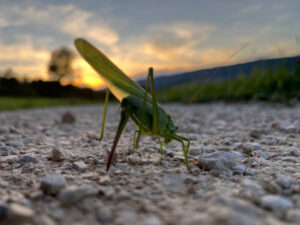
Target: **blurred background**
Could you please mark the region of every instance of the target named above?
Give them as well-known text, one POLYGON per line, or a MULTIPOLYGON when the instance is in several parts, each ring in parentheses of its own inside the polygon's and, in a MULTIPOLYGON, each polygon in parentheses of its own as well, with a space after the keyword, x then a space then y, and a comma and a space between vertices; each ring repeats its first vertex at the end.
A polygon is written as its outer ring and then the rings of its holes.
POLYGON ((270 1, 266 0, 241 1, 231 0, 224 1, 194 0, 185 1, 177 0, 149 0, 145 1, 131 0, 127 1, 117 0, 112 1, 96 0, 76 1, 0 0, 0 110, 71 104, 97 103, 103 101, 105 85, 100 78, 84 61, 77 53, 73 45, 73 40, 78 37, 86 38, 102 51, 127 74, 143 86, 148 67, 154 67, 156 88, 160 101, 171 101, 188 102, 191 96, 201 87, 201 91, 194 102, 223 101, 254 101, 277 102, 292 104, 300 100, 300 2, 296 0, 283 1, 277 0, 270 1), (245 44, 249 44, 232 59, 226 60, 245 44), (219 68, 213 76, 215 68, 219 68))

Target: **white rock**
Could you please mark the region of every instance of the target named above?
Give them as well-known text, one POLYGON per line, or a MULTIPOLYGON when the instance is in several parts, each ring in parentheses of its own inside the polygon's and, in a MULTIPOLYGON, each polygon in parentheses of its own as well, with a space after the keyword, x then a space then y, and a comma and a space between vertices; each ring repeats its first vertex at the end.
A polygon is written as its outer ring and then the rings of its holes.
POLYGON ((267 209, 269 209, 273 211, 284 212, 288 210, 293 207, 293 203, 288 199, 277 195, 265 195, 267 196, 263 196, 261 200, 261 206, 267 209))
POLYGON ((86 171, 88 167, 87 166, 84 162, 80 160, 80 161, 73 162, 73 165, 75 169, 81 172, 82 172, 86 171))
POLYGON ((40 186, 41 190, 43 190, 45 194, 55 195, 59 194, 60 191, 65 187, 66 183, 64 177, 58 174, 49 174, 51 175, 47 175, 43 178, 40 186))

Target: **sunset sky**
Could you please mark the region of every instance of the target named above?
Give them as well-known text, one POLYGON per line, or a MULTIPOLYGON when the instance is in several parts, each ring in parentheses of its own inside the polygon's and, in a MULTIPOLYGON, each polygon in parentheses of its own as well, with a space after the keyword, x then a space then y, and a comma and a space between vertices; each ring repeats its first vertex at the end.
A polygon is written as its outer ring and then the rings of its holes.
MULTIPOLYGON (((300 54, 300 0, 254 0, 250 1, 232 0, 121 0, 95 0, 75 1, 45 0, 0 0, 0 72, 10 67, 22 77, 26 77, 30 79, 48 79, 47 66, 52 51, 63 46, 71 47, 74 51, 73 40, 77 37, 84 37, 100 49, 128 75, 138 77, 146 74, 148 67, 153 66, 156 75, 177 73, 178 72, 220 66, 224 60, 244 43, 250 42, 250 45, 231 61, 228 64, 264 58, 291 56, 300 54)), ((81 72, 75 84, 97 88, 102 85, 98 75, 93 72, 87 64, 78 56, 73 65, 75 70, 81 72)))

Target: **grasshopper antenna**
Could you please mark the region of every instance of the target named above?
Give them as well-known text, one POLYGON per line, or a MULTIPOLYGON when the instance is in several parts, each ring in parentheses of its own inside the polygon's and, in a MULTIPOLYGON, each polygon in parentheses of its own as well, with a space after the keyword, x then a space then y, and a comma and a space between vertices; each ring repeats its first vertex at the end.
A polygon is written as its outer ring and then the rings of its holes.
POLYGON ((220 66, 213 71, 207 78, 204 83, 204 85, 201 86, 199 88, 192 97, 188 103, 185 107, 184 111, 182 113, 179 118, 177 122, 177 127, 179 127, 182 120, 187 110, 190 105, 198 95, 201 91, 204 86, 206 84, 211 80, 211 79, 221 68, 223 66, 235 56, 241 51, 245 48, 251 43, 249 42, 245 42, 247 43, 242 44, 242 46, 234 52, 226 59, 222 62, 220 66))

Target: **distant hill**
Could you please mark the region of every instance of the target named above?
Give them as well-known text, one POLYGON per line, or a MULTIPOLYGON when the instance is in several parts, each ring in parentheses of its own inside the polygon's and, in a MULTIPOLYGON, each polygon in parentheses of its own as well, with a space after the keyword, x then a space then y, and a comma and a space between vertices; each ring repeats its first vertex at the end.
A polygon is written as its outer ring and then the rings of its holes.
MULTIPOLYGON (((296 62, 300 61, 300 56, 293 57, 288 57, 272 59, 260 60, 255 61, 246 63, 232 65, 228 66, 218 67, 187 72, 173 75, 159 76, 155 78, 155 89, 161 89, 178 85, 185 83, 192 82, 200 82, 207 79, 207 77, 211 75, 216 69, 219 69, 217 73, 211 78, 211 81, 227 80, 231 80, 237 77, 239 74, 250 75, 253 70, 256 69, 264 70, 267 69, 276 70, 278 67, 283 66, 288 70, 293 70, 296 62)), ((140 80, 137 82, 143 86, 145 85, 145 80, 140 80)))

